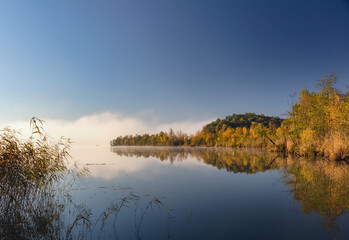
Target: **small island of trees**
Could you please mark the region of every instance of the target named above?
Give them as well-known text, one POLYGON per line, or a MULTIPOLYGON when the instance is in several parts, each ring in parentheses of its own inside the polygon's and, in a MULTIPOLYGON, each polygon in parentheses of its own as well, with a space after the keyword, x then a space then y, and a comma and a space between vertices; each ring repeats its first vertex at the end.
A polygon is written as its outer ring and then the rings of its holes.
POLYGON ((275 117, 260 115, 254 113, 238 114, 234 114, 223 119, 218 119, 204 126, 202 130, 193 135, 188 135, 180 131, 175 133, 171 128, 169 132, 162 132, 155 134, 134 135, 121 136, 115 139, 110 142, 111 146, 118 146, 122 145, 131 146, 186 146, 229 147, 254 147, 267 148, 273 151, 302 156, 322 156, 332 160, 349 160, 349 87, 345 92, 335 88, 337 77, 334 73, 325 76, 316 85, 317 91, 311 92, 306 88, 300 92, 298 100, 292 107, 291 111, 287 113, 286 119, 275 117))

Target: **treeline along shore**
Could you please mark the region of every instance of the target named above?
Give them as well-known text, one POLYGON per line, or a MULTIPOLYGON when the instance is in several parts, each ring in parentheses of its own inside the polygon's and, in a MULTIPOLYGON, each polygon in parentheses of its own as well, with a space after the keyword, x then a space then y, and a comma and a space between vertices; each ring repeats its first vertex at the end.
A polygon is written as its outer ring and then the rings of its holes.
POLYGON ((143 146, 147 145, 154 146, 185 146, 252 147, 267 148, 273 151, 283 152, 283 153, 309 157, 320 156, 333 160, 349 160, 349 88, 345 91, 334 88, 338 77, 334 74, 326 75, 316 85, 317 91, 311 92, 306 88, 300 92, 298 100, 292 105, 292 109, 287 113, 287 117, 284 119, 251 113, 241 114, 234 114, 223 119, 218 119, 204 126, 202 130, 193 135, 188 135, 184 133, 180 132, 175 133, 171 128, 169 132, 161 132, 156 134, 132 135, 122 136, 118 137, 110 142, 111 146, 143 146))

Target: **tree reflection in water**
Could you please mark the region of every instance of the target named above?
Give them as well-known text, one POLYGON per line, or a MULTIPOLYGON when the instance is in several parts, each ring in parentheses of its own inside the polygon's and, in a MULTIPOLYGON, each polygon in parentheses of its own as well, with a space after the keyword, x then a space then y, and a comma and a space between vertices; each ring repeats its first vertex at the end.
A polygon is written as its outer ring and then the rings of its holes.
POLYGON ((320 216, 324 220, 323 225, 326 230, 337 234, 339 230, 336 221, 339 217, 348 212, 349 208, 349 166, 343 162, 336 162, 319 159, 314 160, 310 159, 288 157, 284 158, 260 149, 213 148, 190 148, 162 147, 112 147, 111 150, 115 153, 121 156, 153 157, 158 158, 162 161, 169 161, 172 163, 176 161, 180 162, 189 157, 192 157, 207 164, 214 166, 219 169, 226 169, 228 172, 253 174, 274 169, 280 171, 283 175, 282 182, 289 187, 294 199, 299 203, 304 214, 308 215, 314 213, 320 216))
POLYGON ((288 165, 287 174, 284 178, 285 184, 289 186, 295 200, 297 200, 300 204, 304 214, 308 215, 312 212, 321 216, 324 220, 323 225, 328 231, 338 232, 339 230, 335 220, 340 216, 347 213, 349 209, 349 170, 348 165, 343 162, 334 162, 323 160, 312 160, 298 159, 288 165))
MULTIPOLYGON (((90 237, 99 237, 106 224, 114 225, 114 235, 117 239, 117 232, 115 226, 118 215, 125 206, 134 206, 138 216, 135 220, 135 238, 141 239, 141 224, 147 210, 153 206, 162 207, 162 203, 158 198, 151 196, 145 199, 132 194, 112 202, 97 218, 91 217, 91 210, 84 205, 78 205, 74 203, 70 195, 74 181, 89 172, 85 169, 67 168, 68 151, 70 146, 69 140, 56 143, 49 142, 44 135, 24 141, 19 139, 15 131, 7 130, 0 135, 0 186, 1 190, 0 201, 0 239, 82 239, 90 237)), ((183 161, 187 158, 194 158, 201 162, 229 172, 253 174, 273 170, 281 171, 283 177, 282 182, 289 187, 294 199, 299 203, 304 214, 314 213, 322 217, 324 226, 328 231, 335 232, 339 231, 336 220, 348 212, 349 206, 349 173, 348 165, 342 162, 332 162, 324 160, 316 160, 288 158, 282 158, 263 150, 254 149, 208 148, 124 147, 113 147, 112 151, 121 156, 137 156, 158 158, 162 161, 183 161)), ((171 217, 169 210, 168 222, 171 217)))

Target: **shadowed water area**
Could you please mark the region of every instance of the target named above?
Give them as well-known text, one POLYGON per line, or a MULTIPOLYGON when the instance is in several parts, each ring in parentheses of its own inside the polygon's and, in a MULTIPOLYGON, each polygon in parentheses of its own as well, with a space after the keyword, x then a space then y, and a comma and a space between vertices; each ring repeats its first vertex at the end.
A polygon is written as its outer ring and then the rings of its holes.
POLYGON ((71 150, 72 159, 76 161, 79 168, 89 168, 89 174, 82 176, 71 171, 60 175, 55 182, 34 183, 23 187, 13 184, 10 179, 3 179, 1 201, 0 233, 2 238, 17 239, 164 239, 347 239, 349 235, 348 221, 349 195, 349 166, 343 163, 318 160, 284 158, 263 150, 255 149, 209 148, 145 147, 76 147, 71 150))

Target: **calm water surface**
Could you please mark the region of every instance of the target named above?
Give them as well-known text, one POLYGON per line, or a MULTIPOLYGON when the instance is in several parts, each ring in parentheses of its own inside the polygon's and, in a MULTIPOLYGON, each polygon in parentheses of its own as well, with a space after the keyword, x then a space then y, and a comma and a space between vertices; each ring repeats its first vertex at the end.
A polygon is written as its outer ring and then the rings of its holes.
MULTIPOLYGON (((72 150, 73 159, 77 161, 79 166, 89 167, 90 173, 83 181, 77 181, 70 192, 71 202, 85 211, 89 218, 90 226, 87 231, 80 218, 80 224, 75 224, 71 231, 77 237, 109 239, 288 239, 349 239, 349 223, 347 211, 349 206, 349 170, 347 165, 340 163, 332 163, 320 160, 314 161, 306 161, 302 159, 282 158, 262 150, 251 149, 205 148, 130 147, 77 147, 72 150)), ((78 215, 78 211, 68 210, 65 215, 65 220, 71 225, 78 215)))

